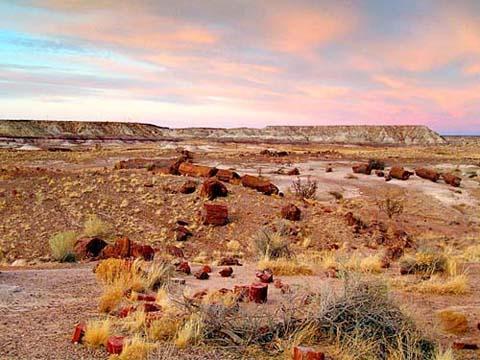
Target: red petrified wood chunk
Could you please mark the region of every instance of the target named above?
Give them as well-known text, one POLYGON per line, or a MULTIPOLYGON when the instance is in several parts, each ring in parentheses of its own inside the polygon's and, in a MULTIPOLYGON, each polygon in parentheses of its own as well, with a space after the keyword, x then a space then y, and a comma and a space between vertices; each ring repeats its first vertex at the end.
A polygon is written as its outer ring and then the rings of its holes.
POLYGON ((231 257, 225 257, 220 260, 218 264, 220 266, 242 266, 238 259, 231 257))
POLYGON ((196 190, 196 186, 197 186, 195 182, 191 180, 188 180, 180 187, 179 192, 183 194, 190 194, 195 192, 196 190))
POLYGON ((439 180, 440 176, 440 174, 436 171, 432 169, 424 168, 416 168, 415 171, 416 175, 422 178, 430 180, 434 182, 436 182, 439 180))
POLYGON ((149 261, 153 260, 155 253, 155 251, 151 246, 147 245, 140 245, 132 242, 131 247, 131 252, 130 256, 136 258, 142 258, 147 261, 149 261))
POLYGON ((178 241, 186 241, 192 234, 185 226, 179 225, 175 227, 175 240, 178 241))
POLYGON ((218 180, 214 178, 210 178, 206 180, 205 180, 202 186, 200 193, 200 195, 206 197, 210 200, 212 200, 218 197, 224 197, 228 195, 228 191, 226 187, 223 183, 218 180))
POLYGON ((266 270, 256 272, 256 277, 263 283, 271 283, 274 281, 273 278, 273 272, 269 269, 264 269, 266 270))
POLYGON ((209 279, 209 275, 208 272, 203 271, 203 269, 196 271, 194 275, 197 279, 201 280, 205 280, 209 279))
POLYGON ((212 272, 212 268, 208 265, 204 265, 202 268, 202 272, 203 271, 207 273, 211 273, 212 272))
POLYGON ((372 170, 370 164, 357 164, 351 167, 354 173, 356 173, 370 175, 372 170))
POLYGON ((479 346, 477 344, 471 343, 458 342, 454 342, 452 346, 454 350, 475 350, 479 349, 479 346))
POLYGON ((110 336, 107 341, 107 349, 108 353, 113 354, 120 354, 123 349, 124 339, 126 339, 122 336, 110 336))
POLYGON ((183 261, 177 266, 176 271, 185 273, 185 274, 189 275, 191 273, 191 269, 187 261, 183 261))
POLYGON ((442 177, 445 182, 446 183, 450 185, 455 187, 459 187, 461 183, 461 178, 453 174, 445 173, 446 174, 442 174, 442 177))
POLYGON ((204 207, 202 213, 203 225, 212 225, 219 226, 224 225, 228 223, 228 209, 226 205, 214 204, 204 204, 204 207))
POLYGON ((280 190, 276 186, 267 179, 250 175, 244 175, 241 179, 242 185, 245 187, 251 188, 263 193, 266 195, 278 194, 280 190))
POLYGON ((254 302, 257 303, 265 303, 267 300, 268 289, 268 285, 263 283, 254 283, 249 287, 249 291, 248 296, 249 296, 249 300, 254 302))
POLYGON ((413 173, 407 170, 406 171, 403 167, 397 166, 393 166, 395 167, 392 167, 389 173, 390 177, 393 178, 401 180, 408 180, 413 173))
POLYGON ((137 295, 137 300, 140 301, 153 302, 157 299, 156 298, 155 294, 144 294, 140 293, 138 294, 137 295))
POLYGON ((161 307, 158 305, 154 303, 150 302, 146 302, 143 304, 144 312, 146 313, 153 312, 157 312, 161 310, 161 307))
POLYGON ((72 343, 78 344, 76 343, 82 343, 83 338, 85 334, 86 328, 86 324, 83 322, 81 322, 76 325, 72 338, 72 343))
POLYGON ((293 204, 288 204, 281 209, 281 214, 282 218, 292 221, 296 221, 300 220, 301 215, 301 211, 298 207, 293 204))
POLYGON ((324 360, 325 356, 323 352, 316 351, 312 348, 308 347, 295 346, 293 350, 293 360, 324 360))
POLYGON ((127 317, 129 314, 135 311, 135 307, 132 305, 124 307, 121 309, 120 309, 118 313, 118 317, 123 318, 127 317))
POLYGON ((108 244, 103 240, 97 237, 84 237, 86 238, 81 238, 76 241, 74 249, 75 254, 77 259, 81 259, 95 257, 99 256, 104 247, 108 244))
POLYGON ((219 273, 221 276, 222 277, 230 277, 233 273, 233 268, 231 267, 225 267, 227 268, 223 268, 219 273))

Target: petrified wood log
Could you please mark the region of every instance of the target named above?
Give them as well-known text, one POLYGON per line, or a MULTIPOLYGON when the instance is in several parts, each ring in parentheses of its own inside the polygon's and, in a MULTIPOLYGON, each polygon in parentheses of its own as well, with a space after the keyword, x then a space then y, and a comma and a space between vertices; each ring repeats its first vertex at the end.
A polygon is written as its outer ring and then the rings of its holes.
POLYGON ((86 238, 81 238, 76 241, 74 249, 75 255, 77 259, 82 259, 95 257, 99 256, 103 249, 107 244, 105 241, 97 237, 84 237, 86 238))
POLYGON ((356 173, 370 175, 372 170, 370 164, 355 164, 357 165, 353 165, 352 168, 353 172, 356 173))
POLYGON ((315 351, 314 349, 309 347, 295 346, 293 350, 293 360, 324 360, 325 358, 325 354, 319 351, 315 351))
POLYGON ((109 354, 119 354, 122 352, 124 343, 124 336, 110 336, 107 341, 106 347, 109 354))
POLYGON ((244 175, 241 180, 242 180, 242 185, 245 187, 251 188, 263 193, 267 195, 275 194, 279 194, 279 189, 267 179, 262 178, 250 175, 244 175))
POLYGON ((426 179, 436 182, 439 180, 440 176, 440 174, 436 171, 432 169, 424 168, 416 168, 415 171, 416 175, 424 179, 426 179))
POLYGON ((216 172, 217 174, 217 169, 208 166, 192 164, 193 163, 182 162, 178 168, 178 172, 182 175, 196 177, 210 177, 215 176, 216 172))
POLYGON ((288 204, 281 209, 281 214, 282 218, 292 221, 296 221, 300 220, 301 215, 301 211, 298 207, 293 204, 288 204))
POLYGON ((267 301, 268 289, 268 285, 264 283, 255 283, 251 285, 250 284, 248 296, 250 301, 252 301, 256 303, 264 303, 267 301))
POLYGON ((221 182, 214 178, 210 178, 206 180, 205 180, 202 186, 202 188, 200 192, 200 195, 206 197, 210 200, 212 200, 218 197, 224 197, 228 195, 228 191, 225 185, 221 182))
POLYGON ((411 175, 413 175, 413 173, 407 170, 406 171, 403 167, 397 166, 393 166, 395 167, 392 167, 389 173, 389 175, 393 178, 401 180, 408 180, 411 175))
POLYGON ((445 182, 446 183, 450 185, 455 187, 459 187, 461 183, 461 178, 453 174, 448 173, 444 173, 443 175, 442 173, 442 177, 445 182))
POLYGON ((231 267, 225 267, 227 268, 223 268, 220 272, 219 270, 219 274, 222 276, 220 277, 230 277, 233 273, 233 268, 231 267))
POLYGON ((226 205, 214 204, 204 204, 204 207, 202 213, 203 225, 214 225, 218 226, 228 224, 228 209, 226 205))
POLYGON ((238 184, 241 182, 241 178, 239 174, 233 171, 225 169, 218 169, 216 176, 220 181, 226 182, 234 184, 238 184))
POLYGON ((196 190, 196 184, 195 182, 191 180, 188 180, 180 187, 179 192, 183 194, 190 194, 195 192, 196 190))

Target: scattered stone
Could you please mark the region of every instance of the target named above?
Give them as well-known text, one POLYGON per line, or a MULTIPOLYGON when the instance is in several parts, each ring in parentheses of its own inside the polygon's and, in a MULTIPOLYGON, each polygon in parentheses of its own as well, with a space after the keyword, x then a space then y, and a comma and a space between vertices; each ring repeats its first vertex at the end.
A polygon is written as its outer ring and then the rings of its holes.
POLYGON ((378 177, 384 177, 385 175, 384 171, 380 170, 376 170, 375 173, 377 176, 378 177))
POLYGON ((191 273, 191 269, 187 261, 183 261, 176 267, 176 271, 186 273, 184 274, 190 275, 191 273))
POLYGON ((202 188, 200 192, 200 195, 206 197, 210 200, 213 200, 218 197, 225 197, 228 195, 228 191, 226 187, 223 183, 218 180, 214 178, 210 178, 206 180, 205 180, 202 186, 202 188))
POLYGON ((204 204, 202 214, 203 224, 206 225, 222 226, 228 223, 228 209, 226 205, 214 204, 204 204))
POLYGON ((126 258, 130 257, 130 249, 131 241, 126 236, 125 238, 121 238, 116 241, 114 245, 109 244, 102 249, 101 256, 104 258, 126 258))
POLYGON ((442 173, 442 177, 445 182, 446 183, 454 187, 459 187, 461 184, 461 178, 453 174, 448 173, 444 173, 443 175, 442 173))
POLYGON ((130 252, 130 257, 137 258, 142 258, 147 261, 150 261, 154 259, 155 251, 151 246, 147 245, 140 245, 132 242, 130 252))
POLYGON ((110 336, 107 341, 107 346, 106 346, 108 354, 119 354, 122 352, 125 338, 124 336, 110 336))
POLYGON ((287 175, 292 176, 296 176, 300 175, 300 173, 299 169, 295 167, 295 168, 292 169, 287 172, 287 175))
POLYGON ((329 166, 327 166, 325 170, 326 173, 330 173, 333 172, 333 167, 329 166))
POLYGON ((288 156, 289 153, 286 151, 279 151, 273 150, 265 149, 260 152, 261 155, 264 155, 272 157, 283 157, 288 156))
POLYGON ((184 162, 179 166, 178 170, 180 174, 185 176, 200 177, 214 177, 218 170, 216 168, 202 165, 196 165, 191 163, 185 162, 184 162))
POLYGON ((219 266, 242 266, 242 265, 237 258, 229 257, 224 257, 226 258, 222 258, 218 263, 219 266))
POLYGON ((416 175, 420 177, 421 178, 431 180, 432 182, 436 182, 439 180, 440 176, 440 174, 436 171, 432 169, 422 168, 416 168, 415 171, 416 175))
POLYGON ((357 164, 352 166, 352 169, 354 173, 369 175, 371 174, 372 169, 369 164, 357 164))
POLYGON ((479 348, 480 347, 476 344, 472 343, 458 342, 454 342, 452 346, 453 349, 458 350, 478 350, 479 348))
POLYGON ((203 269, 196 271, 194 275, 197 279, 201 280, 205 280, 209 279, 209 275, 208 272, 203 271, 203 269))
POLYGON ((81 343, 83 342, 83 338, 85 334, 86 328, 86 323, 84 322, 79 322, 75 327, 71 342, 75 344, 81 343))
POLYGON ((324 360, 325 358, 325 354, 321 352, 317 351, 316 351, 312 348, 308 347, 296 346, 293 349, 293 360, 324 360))
POLYGON ((267 269, 260 271, 256 272, 256 277, 263 283, 272 283, 274 280, 273 276, 273 272, 269 269, 267 269))
POLYGON ((467 317, 463 314, 459 312, 448 310, 443 310, 437 313, 438 318, 443 331, 450 333, 457 334, 462 334, 468 331, 468 321, 467 317))
POLYGON ((266 195, 278 194, 279 190, 276 186, 267 179, 254 176, 250 175, 245 175, 241 178, 242 186, 254 189, 266 195))
POLYGON ((176 227, 174 231, 175 233, 175 240, 178 241, 186 241, 189 237, 193 235, 185 226, 180 225, 176 227))
POLYGON ((218 169, 217 173, 216 174, 217 179, 224 182, 235 184, 240 184, 241 180, 241 178, 239 174, 233 171, 224 169, 218 169))
POLYGON ((285 285, 283 284, 281 279, 278 278, 274 280, 274 287, 280 289, 285 285))
POLYGON ((212 272, 212 268, 208 265, 204 265, 202 268, 202 271, 209 273, 211 273, 212 272))
POLYGON ((227 268, 223 268, 220 272, 219 270, 219 274, 222 276, 220 277, 230 277, 233 273, 233 268, 231 267, 225 267, 227 268))
POLYGON ((77 260, 89 258, 94 258, 98 257, 101 253, 104 247, 108 245, 104 240, 98 237, 85 237, 77 240, 74 247, 74 252, 77 260))
POLYGON ((170 279, 171 283, 181 285, 185 285, 186 283, 185 279, 179 278, 172 278, 170 279))
POLYGON ((250 284, 248 295, 249 301, 252 301, 256 303, 265 303, 267 300, 268 289, 268 285, 264 283, 255 283, 251 285, 250 284))
POLYGON ((197 184, 192 180, 186 180, 188 181, 184 182, 178 191, 183 194, 190 194, 195 192, 197 184))
POLYGON ((390 177, 393 178, 404 181, 409 179, 412 174, 413 176, 413 173, 407 170, 406 171, 403 167, 397 166, 393 166, 395 167, 392 167, 389 173, 390 177))
POLYGON ((288 204, 281 209, 281 214, 282 218, 292 221, 296 221, 300 220, 301 215, 301 211, 298 207, 293 204, 288 204))

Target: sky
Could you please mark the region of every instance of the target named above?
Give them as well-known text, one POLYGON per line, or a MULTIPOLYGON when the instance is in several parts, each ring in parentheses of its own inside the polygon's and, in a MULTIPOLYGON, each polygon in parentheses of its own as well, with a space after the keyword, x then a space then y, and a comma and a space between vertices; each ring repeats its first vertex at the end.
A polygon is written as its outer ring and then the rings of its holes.
POLYGON ((448 0, 333 0, 329 1, 315 0, 169 0, 0 0, 0 119, 94 120, 147 122, 170 127, 206 126, 211 127, 262 127, 268 125, 292 125, 423 124, 443 134, 480 134, 480 0, 448 0))

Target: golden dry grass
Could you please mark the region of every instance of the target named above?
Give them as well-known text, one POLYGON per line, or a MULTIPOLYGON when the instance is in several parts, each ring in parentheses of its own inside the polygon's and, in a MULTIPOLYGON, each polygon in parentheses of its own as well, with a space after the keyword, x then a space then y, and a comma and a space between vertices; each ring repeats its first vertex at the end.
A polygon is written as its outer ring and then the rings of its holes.
POLYGON ((110 285, 105 287, 103 292, 100 298, 98 307, 100 312, 106 313, 110 313, 114 311, 120 303, 124 295, 125 290, 122 284, 116 283, 117 284, 110 285))
POLYGON ((158 320, 154 320, 150 325, 148 329, 148 337, 153 340, 158 341, 165 341, 173 339, 177 333, 182 323, 182 319, 175 314, 167 314, 158 320))
POLYGON ((445 278, 446 277, 433 276, 428 280, 409 286, 408 285, 406 291, 413 291, 426 294, 447 295, 461 295, 466 294, 469 290, 468 277, 464 274, 445 278))
POLYGON ((155 349, 156 345, 151 343, 147 342, 138 336, 134 336, 134 337, 126 341, 126 342, 121 353, 118 357, 115 357, 115 359, 122 360, 146 360, 148 357, 150 352, 155 349))
POLYGON ((175 340, 175 345, 179 348, 184 348, 189 345, 193 345, 197 343, 197 342, 201 340, 202 328, 202 319, 197 315, 192 315, 183 325, 179 330, 176 335, 175 340))
POLYGON ((275 275, 282 276, 307 275, 313 275, 313 270, 307 264, 298 262, 294 260, 286 259, 279 259, 273 260, 267 259, 263 259, 258 262, 258 266, 260 270, 270 269, 275 275))
POLYGON ((49 243, 50 248, 52 256, 55 260, 60 261, 64 261, 68 260, 69 255, 74 259, 74 248, 77 237, 76 233, 72 231, 66 231, 57 234, 50 238, 49 243))
POLYGON ((107 238, 111 235, 111 227, 107 223, 103 221, 95 215, 90 215, 87 219, 84 224, 83 234, 86 236, 92 237, 96 236, 100 237, 107 238))
POLYGON ((97 348, 106 344, 107 340, 110 335, 111 322, 107 319, 108 320, 95 321, 91 321, 87 322, 86 327, 84 338, 85 343, 90 347, 97 348))

